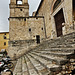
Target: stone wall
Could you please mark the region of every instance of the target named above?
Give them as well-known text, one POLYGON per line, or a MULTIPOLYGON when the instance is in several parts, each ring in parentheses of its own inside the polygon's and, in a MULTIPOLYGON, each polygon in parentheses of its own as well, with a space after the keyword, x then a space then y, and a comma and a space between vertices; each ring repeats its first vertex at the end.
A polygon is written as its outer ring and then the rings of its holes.
POLYGON ((50 37, 51 35, 51 22, 50 9, 50 2, 52 1, 48 0, 43 0, 43 2, 39 10, 38 11, 37 17, 38 16, 44 16, 45 19, 43 20, 45 20, 46 32, 47 37, 50 37))
POLYGON ((28 51, 32 49, 30 48, 34 48, 37 44, 36 45, 36 40, 17 40, 13 41, 9 41, 9 43, 8 50, 9 48, 8 55, 13 59, 15 59, 23 55, 28 51))
POLYGON ((41 15, 45 17, 45 21, 46 29, 47 37, 54 38, 58 37, 57 36, 56 27, 54 17, 60 10, 62 7, 63 11, 65 20, 65 24, 63 25, 66 25, 62 28, 63 32, 62 30, 63 34, 63 35, 67 34, 73 31, 73 22, 72 15, 73 17, 72 12, 72 0, 67 0, 69 1, 63 0, 61 0, 61 1, 60 5, 59 3, 55 10, 53 10, 54 5, 57 0, 43 0, 43 1, 39 7, 37 11, 37 12, 36 16, 41 15))
POLYGON ((17 40, 23 40, 36 39, 36 35, 40 35, 40 37, 41 41, 44 37, 45 39, 45 31, 44 20, 43 22, 44 18, 42 17, 36 17, 38 18, 34 17, 30 17, 32 18, 29 17, 27 18, 10 18, 10 41, 17 40))
POLYGON ((8 46, 9 51, 7 52, 9 52, 9 56, 14 57, 14 56, 18 57, 22 55, 32 48, 35 48, 33 47, 37 46, 37 42, 36 37, 38 34, 40 37, 40 42, 44 41, 42 40, 46 38, 45 29, 44 18, 40 16, 41 17, 32 17, 18 18, 12 18, 8 19, 10 20, 10 33, 9 37, 10 35, 9 48, 8 46))

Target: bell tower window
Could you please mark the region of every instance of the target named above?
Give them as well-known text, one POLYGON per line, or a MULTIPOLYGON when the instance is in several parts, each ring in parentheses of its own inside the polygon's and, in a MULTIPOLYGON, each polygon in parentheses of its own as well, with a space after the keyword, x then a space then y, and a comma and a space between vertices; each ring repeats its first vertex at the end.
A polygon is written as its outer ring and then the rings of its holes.
POLYGON ((22 4, 22 0, 16 0, 16 4, 21 5, 22 4))

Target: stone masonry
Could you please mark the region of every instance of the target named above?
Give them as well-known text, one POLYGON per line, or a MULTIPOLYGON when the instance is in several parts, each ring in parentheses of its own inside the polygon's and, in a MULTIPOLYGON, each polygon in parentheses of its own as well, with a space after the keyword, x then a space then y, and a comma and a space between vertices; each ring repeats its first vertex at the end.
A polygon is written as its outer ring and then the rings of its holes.
POLYGON ((37 43, 39 43, 43 41, 44 38, 45 40, 46 36, 46 30, 45 26, 44 17, 42 16, 35 17, 33 16, 29 16, 29 5, 27 0, 23 0, 22 3, 23 4, 17 4, 18 0, 11 0, 10 3, 10 10, 9 25, 10 25, 9 28, 10 26, 9 30, 10 34, 9 32, 9 39, 10 37, 9 44, 9 49, 8 47, 9 51, 9 56, 14 57, 14 55, 19 56, 19 52, 20 54, 21 55, 31 47, 33 47, 37 45, 37 43))
MULTIPOLYGON (((64 23, 65 23, 63 27, 62 26, 62 31, 63 35, 65 35, 73 31, 73 13, 72 15, 73 7, 73 0, 67 0, 69 1, 65 0, 41 0, 41 2, 39 6, 37 11, 36 12, 35 16, 42 16, 40 15, 44 16, 45 20, 46 29, 47 39, 48 37, 51 38, 56 38, 57 36, 56 26, 54 16, 62 9, 63 9, 63 13, 65 21, 64 23), (54 7, 54 5, 55 6, 55 10, 54 7), (55 5, 56 4, 56 7, 55 5)), ((63 22, 62 23, 63 25, 63 22)))
POLYGON ((29 7, 28 0, 16 0, 11 0, 10 3, 10 13, 9 22, 10 28, 9 39, 10 37, 9 44, 9 48, 8 46, 9 52, 9 57, 10 55, 13 59, 14 60, 15 58, 16 63, 15 70, 14 68, 13 75, 71 75, 75 74, 75 38, 74 21, 73 17, 74 15, 72 13, 74 6, 73 2, 75 1, 73 0, 41 0, 40 4, 37 10, 33 15, 34 16, 29 16, 29 7), (20 1, 20 5, 19 2, 19 1, 20 1))

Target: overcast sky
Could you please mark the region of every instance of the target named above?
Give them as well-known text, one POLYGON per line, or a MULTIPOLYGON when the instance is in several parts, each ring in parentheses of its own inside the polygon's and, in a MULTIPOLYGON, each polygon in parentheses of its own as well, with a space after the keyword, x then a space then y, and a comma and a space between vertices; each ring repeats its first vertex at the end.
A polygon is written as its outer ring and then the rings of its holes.
MULTIPOLYGON (((0 32, 8 32, 9 30, 9 23, 8 19, 9 15, 9 6, 10 0, 0 0, 0 32)), ((28 0, 30 7, 29 5, 30 9, 29 7, 30 16, 34 10, 35 11, 36 11, 41 0, 28 0)))

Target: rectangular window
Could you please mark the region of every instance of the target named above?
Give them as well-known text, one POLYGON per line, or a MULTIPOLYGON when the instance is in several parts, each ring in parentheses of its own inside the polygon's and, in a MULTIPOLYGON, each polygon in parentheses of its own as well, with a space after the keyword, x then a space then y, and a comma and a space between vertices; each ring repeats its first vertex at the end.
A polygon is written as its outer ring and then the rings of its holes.
POLYGON ((6 33, 5 34, 6 36, 6 33))
POLYGON ((4 36, 4 39, 6 39, 6 36, 4 36))
POLYGON ((4 42, 4 46, 6 46, 6 42, 4 42))

